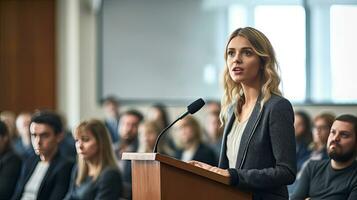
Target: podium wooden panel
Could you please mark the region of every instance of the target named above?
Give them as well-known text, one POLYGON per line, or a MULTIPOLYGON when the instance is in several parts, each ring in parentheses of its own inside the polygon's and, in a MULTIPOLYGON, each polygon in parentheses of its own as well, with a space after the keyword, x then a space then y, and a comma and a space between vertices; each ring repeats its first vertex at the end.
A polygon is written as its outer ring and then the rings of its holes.
POLYGON ((164 155, 153 153, 123 153, 122 158, 124 160, 131 160, 132 164, 132 184, 133 200, 198 200, 202 199, 207 200, 216 200, 220 199, 229 200, 248 200, 252 199, 251 193, 242 191, 229 185, 229 178, 220 175, 164 155))

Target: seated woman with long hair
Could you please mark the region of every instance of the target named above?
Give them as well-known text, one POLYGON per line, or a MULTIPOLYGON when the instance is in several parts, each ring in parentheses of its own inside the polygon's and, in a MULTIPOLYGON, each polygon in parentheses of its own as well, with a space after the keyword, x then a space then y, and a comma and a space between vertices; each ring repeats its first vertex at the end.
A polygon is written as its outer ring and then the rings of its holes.
POLYGON ((203 143, 202 138, 202 130, 199 122, 192 116, 187 116, 178 123, 177 128, 177 132, 179 141, 178 142, 182 149, 177 151, 175 157, 183 161, 187 161, 194 160, 206 163, 210 165, 216 166, 217 162, 216 157, 214 151, 210 147, 203 143))
POLYGON ((75 129, 73 135, 75 139, 76 148, 77 152, 78 166, 73 170, 71 183, 68 194, 66 196, 65 200, 76 199, 81 199, 86 200, 95 199, 99 199, 103 200, 108 199, 119 199, 122 192, 122 181, 121 176, 116 164, 109 134, 103 123, 101 121, 93 119, 94 120, 85 121, 81 122, 75 129))
MULTIPOLYGON (((156 121, 150 120, 149 121, 145 121, 140 125, 139 130, 139 145, 138 152, 147 153, 151 153, 153 150, 158 136, 159 136, 161 129, 159 125, 156 121)), ((158 145, 158 153, 162 153, 161 154, 173 156, 174 155, 174 151, 170 148, 166 142, 167 141, 161 141, 158 145)))

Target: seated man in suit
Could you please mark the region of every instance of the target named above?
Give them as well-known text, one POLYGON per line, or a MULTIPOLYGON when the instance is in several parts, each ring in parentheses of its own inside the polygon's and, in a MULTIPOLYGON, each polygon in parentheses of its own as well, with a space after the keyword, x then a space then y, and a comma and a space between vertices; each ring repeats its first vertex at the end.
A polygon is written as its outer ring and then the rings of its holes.
POLYGON ((119 134, 119 142, 115 143, 114 146, 115 155, 118 160, 118 165, 122 175, 123 181, 123 196, 126 198, 131 199, 132 176, 131 175, 131 162, 127 160, 121 160, 122 154, 124 152, 137 152, 138 148, 138 132, 139 126, 143 119, 143 115, 138 110, 130 109, 123 113, 120 119, 118 134, 119 134))
POLYGON ((294 200, 317 199, 350 200, 357 199, 357 163, 356 159, 357 147, 357 117, 350 115, 340 115, 334 122, 331 128, 327 143, 327 149, 330 160, 310 161, 303 172, 299 182, 291 199, 294 200))
POLYGON ((52 199, 50 200, 63 199, 68 189, 70 180, 71 171, 74 163, 68 160, 61 155, 58 150, 59 144, 63 138, 63 128, 61 120, 59 116, 52 112, 44 111, 42 112, 37 112, 32 116, 30 126, 31 139, 32 145, 36 154, 27 158, 24 163, 20 177, 18 181, 16 189, 12 199, 16 200, 19 199, 32 199, 45 200, 52 199))
POLYGON ((114 144, 118 142, 119 142, 118 130, 120 115, 120 105, 118 99, 113 96, 109 96, 103 100, 102 105, 104 111, 105 117, 104 122, 110 134, 113 145, 114 144))

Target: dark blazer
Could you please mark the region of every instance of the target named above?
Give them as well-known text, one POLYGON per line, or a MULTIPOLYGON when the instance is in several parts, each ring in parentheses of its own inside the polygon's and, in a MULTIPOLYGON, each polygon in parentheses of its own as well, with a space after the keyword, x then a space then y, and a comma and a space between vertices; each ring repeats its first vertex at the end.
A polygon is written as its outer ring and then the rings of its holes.
POLYGON ((296 141, 296 150, 297 168, 297 172, 299 172, 301 170, 302 166, 309 158, 311 154, 311 149, 310 151, 307 144, 306 144, 302 141, 296 141))
POLYGON ((0 199, 10 199, 15 189, 17 181, 21 171, 21 159, 19 155, 15 154, 13 149, 11 147, 7 152, 2 155, 0 155, 0 199))
POLYGON ((112 120, 106 119, 104 121, 105 125, 107 128, 111 137, 112 141, 113 144, 119 142, 119 134, 118 130, 119 122, 119 118, 115 120, 110 121, 112 120))
MULTIPOLYGON (((37 200, 61 200, 66 194, 68 190, 72 168, 74 163, 61 155, 58 151, 51 162, 49 167, 41 183, 38 193, 37 200)), ((40 160, 39 156, 33 155, 24 162, 20 178, 17 185, 15 192, 12 199, 17 200, 21 199, 26 184, 30 178, 35 169, 37 164, 40 160)))
POLYGON ((261 107, 261 98, 259 98, 248 121, 242 136, 237 158, 237 162, 235 168, 229 169, 229 162, 226 153, 227 137, 235 120, 235 116, 233 112, 237 104, 233 104, 228 111, 228 123, 226 123, 224 133, 219 164, 219 168, 228 169, 231 179, 231 184, 243 189, 247 189, 253 192, 253 199, 269 199, 273 200, 288 199, 288 192, 286 186, 294 182, 296 175, 296 163, 295 142, 294 129, 293 125, 294 121, 294 115, 292 107, 290 103, 287 99, 274 95, 261 107))
POLYGON ((64 200, 92 200, 96 199, 101 200, 118 200, 122 193, 122 182, 120 173, 118 169, 110 168, 108 167, 104 169, 97 179, 97 180, 93 181, 89 176, 81 185, 77 186, 75 183, 77 176, 77 166, 73 170, 71 182, 69 191, 64 200))
MULTIPOLYGON (((132 180, 131 171, 131 161, 125 160, 121 160, 120 147, 120 142, 115 144, 114 145, 114 151, 116 156, 119 161, 119 165, 121 165, 120 171, 121 169, 122 178, 124 183, 128 183, 131 185, 132 180)), ((137 152, 139 145, 139 141, 137 137, 130 145, 125 148, 127 149, 122 152, 137 152)))
MULTIPOLYGON (((192 159, 193 160, 199 161, 202 162, 215 166, 217 166, 216 157, 216 156, 213 150, 208 146, 202 143, 200 143, 192 159)), ((176 158, 181 159, 182 157, 183 151, 181 150, 176 152, 176 158)))
MULTIPOLYGON (((127 199, 132 199, 132 176, 131 165, 131 161, 127 160, 121 160, 121 156, 122 156, 120 151, 120 141, 121 143, 123 141, 119 139, 119 143, 114 144, 114 148, 115 154, 118 160, 118 163, 122 177, 123 183, 123 197, 127 199)), ((137 152, 139 144, 138 138, 136 138, 123 152, 137 152)))

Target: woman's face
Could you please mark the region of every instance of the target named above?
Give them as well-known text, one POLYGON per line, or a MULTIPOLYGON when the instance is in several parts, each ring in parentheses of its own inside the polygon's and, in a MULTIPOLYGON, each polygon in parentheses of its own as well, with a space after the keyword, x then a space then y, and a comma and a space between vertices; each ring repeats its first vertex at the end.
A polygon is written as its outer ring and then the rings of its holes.
POLYGON ((241 36, 237 36, 230 41, 227 48, 227 60, 226 60, 230 76, 232 80, 236 83, 245 83, 243 84, 256 83, 259 79, 259 73, 261 66, 260 57, 255 53, 251 44, 248 40, 241 36))
POLYGON ((195 141, 195 134, 193 128, 189 125, 184 123, 179 126, 179 133, 181 141, 184 145, 189 144, 190 144, 195 141))
POLYGON ((89 131, 81 131, 83 132, 79 132, 77 136, 75 136, 75 143, 76 149, 78 156, 83 158, 85 160, 90 160, 92 161, 96 159, 97 158, 98 150, 98 145, 96 140, 93 134, 89 131))
POLYGON ((297 138, 302 136, 304 134, 306 126, 305 128, 305 126, 303 118, 299 115, 295 115, 294 127, 295 129, 295 137, 297 137, 297 138))
POLYGON ((158 134, 159 133, 156 133, 154 129, 150 127, 144 127, 143 125, 141 132, 142 130, 142 133, 143 141, 148 148, 152 149, 154 147, 158 134))
POLYGON ((163 117, 161 111, 157 108, 153 107, 149 110, 148 119, 151 120, 155 121, 159 124, 160 128, 166 128, 164 127, 165 125, 163 119, 163 117))
POLYGON ((330 129, 330 128, 325 120, 321 118, 319 118, 314 121, 313 136, 313 140, 314 142, 322 145, 326 145, 328 137, 329 137, 330 129))
POLYGON ((208 135, 212 138, 216 138, 220 136, 219 134, 221 133, 220 128, 221 128, 220 124, 220 120, 218 115, 211 114, 207 116, 207 120, 206 124, 207 130, 208 135))

